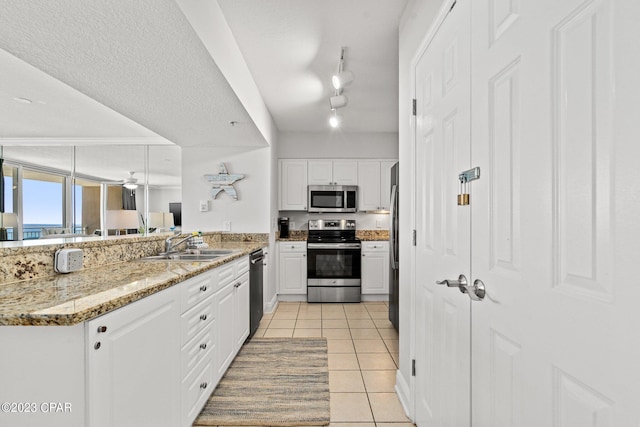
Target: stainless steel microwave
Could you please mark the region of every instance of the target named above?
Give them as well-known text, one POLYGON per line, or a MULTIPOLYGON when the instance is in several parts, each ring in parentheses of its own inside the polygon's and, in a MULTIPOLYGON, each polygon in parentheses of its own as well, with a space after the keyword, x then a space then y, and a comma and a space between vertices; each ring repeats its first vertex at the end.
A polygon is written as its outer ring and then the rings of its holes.
POLYGON ((308 186, 308 197, 309 207, 308 211, 312 213, 348 213, 357 211, 358 190, 358 186, 322 185, 308 186))

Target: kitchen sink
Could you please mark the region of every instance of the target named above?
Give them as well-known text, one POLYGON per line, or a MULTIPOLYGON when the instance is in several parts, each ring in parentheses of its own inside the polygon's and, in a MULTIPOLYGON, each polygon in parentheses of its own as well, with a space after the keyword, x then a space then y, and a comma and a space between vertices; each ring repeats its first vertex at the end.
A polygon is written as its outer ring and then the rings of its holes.
POLYGON ((173 260, 196 261, 205 262, 212 261, 224 255, 217 254, 202 254, 180 253, 165 255, 159 255, 144 257, 139 260, 146 261, 162 261, 173 260))
POLYGON ((205 248, 201 249, 196 249, 183 252, 174 253, 167 255, 157 255, 140 258, 143 261, 160 261, 173 260, 196 261, 207 262, 238 252, 237 250, 221 249, 210 249, 205 248))
POLYGON ((193 253, 197 253, 205 255, 218 255, 220 256, 229 255, 235 252, 237 252, 237 250, 222 249, 198 249, 193 251, 193 253))

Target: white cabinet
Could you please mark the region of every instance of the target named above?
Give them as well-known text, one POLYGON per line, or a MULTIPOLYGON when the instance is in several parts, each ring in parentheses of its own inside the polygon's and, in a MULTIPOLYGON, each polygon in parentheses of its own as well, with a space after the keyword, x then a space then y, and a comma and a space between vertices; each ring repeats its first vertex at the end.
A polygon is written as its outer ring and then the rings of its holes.
POLYGON ((284 211, 307 211, 307 160, 279 160, 279 210, 284 211))
POLYGON ((250 324, 250 304, 249 273, 247 272, 238 278, 236 283, 234 286, 234 312, 233 325, 235 344, 235 353, 237 353, 242 346, 249 334, 250 324))
POLYGON ((218 291, 216 295, 217 321, 219 325, 216 338, 217 360, 215 368, 215 382, 217 383, 231 363, 249 334, 250 303, 249 284, 249 257, 244 257, 234 263, 222 268, 218 285, 218 291))
POLYGON ((87 322, 88 352, 87 358, 89 425, 93 427, 104 426, 115 427, 148 425, 172 427, 181 425, 180 402, 181 397, 180 382, 180 344, 181 340, 180 321, 180 289, 176 286, 143 299, 93 320, 87 322))
POLYGON ((306 242, 278 242, 278 249, 279 258, 278 273, 279 277, 278 286, 278 293, 283 294, 295 294, 302 295, 307 293, 307 269, 306 242))
POLYGON ((396 161, 388 160, 378 161, 380 160, 359 160, 358 166, 359 204, 359 211, 381 210, 380 209, 388 210, 390 206, 390 170, 396 161))
POLYGON ((388 294, 389 290, 389 243, 385 241, 366 241, 362 243, 361 282, 362 294, 388 294))
POLYGON ((214 295, 220 268, 202 274, 181 283, 180 287, 182 296, 182 313, 180 318, 181 330, 181 388, 182 392, 181 405, 181 426, 186 427, 192 424, 215 387, 216 383, 213 366, 216 359, 216 344, 215 337, 217 329, 215 296, 214 295))
MULTIPOLYGON (((18 427, 41 425, 56 427, 125 427, 129 426, 190 427, 216 386, 218 381, 241 347, 249 332, 249 258, 245 257, 206 272, 89 321, 73 326, 53 326, 29 328, 18 326, 0 326, 0 378, 11 386, 5 393, 0 386, 0 401, 9 400, 49 402, 53 395, 59 402, 71 402, 71 411, 52 418, 50 413, 34 414, 30 417, 12 418, 10 425, 18 427), (218 354, 226 351, 223 370, 219 370, 218 354)), ((0 413, 0 425, 5 425, 4 414, 0 413)))
POLYGON ((357 160, 310 160, 308 163, 308 185, 358 185, 358 164, 357 160))

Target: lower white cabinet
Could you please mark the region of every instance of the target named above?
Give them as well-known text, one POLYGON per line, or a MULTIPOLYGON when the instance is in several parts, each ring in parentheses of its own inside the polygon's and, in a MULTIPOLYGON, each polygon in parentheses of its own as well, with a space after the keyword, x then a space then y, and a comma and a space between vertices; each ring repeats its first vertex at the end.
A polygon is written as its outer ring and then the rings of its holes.
POLYGON ((294 242, 287 242, 281 241, 278 245, 278 257, 279 261, 278 266, 278 274, 279 278, 278 285, 278 292, 281 294, 307 294, 307 254, 306 241, 294 242))
POLYGON ((361 280, 362 294, 389 294, 389 243, 385 241, 364 241, 362 244, 361 280))
POLYGON ((89 426, 119 427, 147 425, 173 427, 181 424, 180 403, 180 349, 181 345, 180 310, 180 288, 175 286, 87 322, 87 355, 89 426))
POLYGON ((247 256, 229 267, 233 269, 233 273, 227 281, 219 284, 219 290, 216 294, 217 316, 220 325, 216 339, 217 355, 217 362, 215 368, 215 378, 216 384, 226 371, 249 334, 250 303, 249 298, 249 261, 247 256))
POLYGON ((0 326, 0 378, 7 387, 0 387, 0 401, 48 402, 59 401, 69 406, 64 414, 40 412, 33 415, 0 413, 0 424, 21 427, 44 425, 55 427, 126 427, 131 426, 190 427, 249 334, 249 258, 244 257, 79 325, 34 327, 0 326))

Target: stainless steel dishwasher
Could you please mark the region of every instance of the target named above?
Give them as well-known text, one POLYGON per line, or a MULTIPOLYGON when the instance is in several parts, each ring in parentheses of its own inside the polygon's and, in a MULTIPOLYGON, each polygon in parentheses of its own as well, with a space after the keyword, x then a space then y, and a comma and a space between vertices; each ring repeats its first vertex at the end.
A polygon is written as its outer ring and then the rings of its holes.
POLYGON ((249 337, 252 337, 258 328, 263 315, 263 263, 264 255, 262 249, 250 253, 250 258, 250 332, 249 337))

